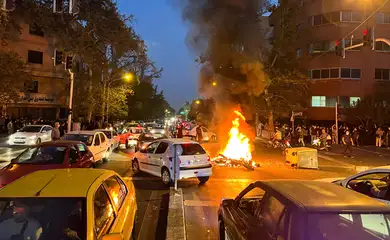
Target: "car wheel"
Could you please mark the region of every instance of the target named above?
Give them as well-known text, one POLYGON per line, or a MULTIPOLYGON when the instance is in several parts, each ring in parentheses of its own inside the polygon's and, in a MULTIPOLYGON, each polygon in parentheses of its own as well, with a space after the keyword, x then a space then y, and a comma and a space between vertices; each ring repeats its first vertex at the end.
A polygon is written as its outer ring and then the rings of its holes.
POLYGON ((198 177, 198 179, 202 185, 203 184, 206 183, 209 179, 208 175, 207 177, 198 177))
POLYGON ((110 153, 111 150, 109 149, 111 148, 107 149, 103 157, 103 163, 105 163, 109 161, 110 153))
POLYGON ((219 229, 219 235, 218 233, 219 240, 223 240, 227 239, 226 236, 225 228, 224 224, 225 223, 221 220, 218 221, 219 229))
POLYGON ((136 159, 135 158, 132 162, 132 168, 134 175, 138 174, 140 172, 138 160, 136 159))
POLYGON ((172 181, 169 170, 168 169, 164 167, 162 170, 161 177, 164 184, 164 185, 168 186, 170 185, 172 181))
POLYGON ((38 146, 41 142, 41 139, 39 137, 36 141, 36 143, 38 146))
POLYGON ((94 163, 92 163, 91 168, 96 168, 96 164, 94 163))
POLYGON ((217 139, 216 135, 212 135, 211 140, 211 141, 216 142, 217 140, 217 139))

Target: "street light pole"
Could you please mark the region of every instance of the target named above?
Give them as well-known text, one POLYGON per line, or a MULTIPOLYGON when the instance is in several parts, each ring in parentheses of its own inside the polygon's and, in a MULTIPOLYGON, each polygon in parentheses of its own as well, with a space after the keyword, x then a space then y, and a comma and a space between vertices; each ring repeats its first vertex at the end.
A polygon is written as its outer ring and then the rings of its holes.
POLYGON ((69 69, 70 77, 70 92, 69 103, 69 107, 68 112, 69 110, 68 117, 68 124, 67 129, 69 133, 71 131, 72 111, 73 96, 74 80, 74 73, 70 70, 69 69))

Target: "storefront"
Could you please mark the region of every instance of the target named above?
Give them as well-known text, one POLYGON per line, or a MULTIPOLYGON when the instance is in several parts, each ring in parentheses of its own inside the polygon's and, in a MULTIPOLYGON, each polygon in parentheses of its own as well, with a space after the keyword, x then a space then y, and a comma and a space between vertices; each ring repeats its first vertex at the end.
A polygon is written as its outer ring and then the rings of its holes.
POLYGON ((41 118, 47 120, 53 120, 66 118, 66 112, 65 101, 62 101, 54 94, 26 93, 21 95, 21 100, 17 103, 6 106, 5 111, 7 115, 18 119, 22 118, 35 119, 41 118))

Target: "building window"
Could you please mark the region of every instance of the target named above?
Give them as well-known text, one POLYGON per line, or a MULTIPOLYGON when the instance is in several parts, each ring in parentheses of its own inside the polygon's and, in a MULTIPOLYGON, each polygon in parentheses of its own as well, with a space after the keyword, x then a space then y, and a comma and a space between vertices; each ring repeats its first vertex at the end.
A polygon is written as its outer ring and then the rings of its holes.
POLYGON ((390 69, 375 69, 375 80, 390 80, 390 76, 389 71, 390 69))
POLYGON ((303 50, 300 48, 296 50, 296 57, 299 58, 303 56, 303 50))
POLYGON ((378 12, 376 15, 376 23, 381 24, 390 24, 390 13, 388 13, 378 12))
POLYGON ((317 69, 311 70, 311 75, 310 73, 311 79, 338 79, 339 77, 339 68, 333 68, 329 69, 317 69))
POLYGON ((43 64, 43 52, 38 51, 28 50, 28 63, 39 64, 43 64))
POLYGON ((324 96, 312 96, 312 107, 325 107, 326 105, 326 97, 324 96))
POLYGON ((321 53, 331 51, 331 47, 330 46, 332 45, 331 42, 327 41, 320 41, 322 42, 318 42, 310 43, 309 46, 309 53, 313 54, 317 53, 321 53))
POLYGON ((346 79, 360 79, 361 75, 361 70, 359 69, 342 68, 341 68, 340 73, 341 78, 346 79))
POLYGON ((387 43, 383 42, 376 42, 375 45, 375 50, 379 52, 390 52, 390 47, 387 43))
POLYGON ((36 80, 32 81, 28 81, 24 83, 24 91, 27 92, 34 93, 38 93, 38 81, 34 81, 36 80))
POLYGON ((323 25, 328 24, 332 22, 339 22, 340 20, 340 12, 329 12, 331 13, 326 13, 310 17, 310 24, 313 26, 323 25))
POLYGON ((360 97, 350 97, 350 106, 353 106, 351 107, 358 105, 356 104, 360 101, 360 97))
POLYGON ((344 22, 361 22, 362 18, 362 16, 360 12, 343 11, 341 13, 341 21, 344 22))
MULTIPOLYGON (((343 40, 345 41, 345 47, 349 47, 355 45, 363 43, 363 40, 361 39, 357 39, 353 38, 351 42, 351 39, 347 39, 343 40)), ((357 47, 352 49, 347 50, 349 51, 360 51, 362 47, 361 45, 361 47, 357 47)))
POLYGON ((44 37, 44 33, 42 28, 37 25, 38 24, 32 23, 34 24, 30 24, 29 27, 29 33, 32 35, 44 37))

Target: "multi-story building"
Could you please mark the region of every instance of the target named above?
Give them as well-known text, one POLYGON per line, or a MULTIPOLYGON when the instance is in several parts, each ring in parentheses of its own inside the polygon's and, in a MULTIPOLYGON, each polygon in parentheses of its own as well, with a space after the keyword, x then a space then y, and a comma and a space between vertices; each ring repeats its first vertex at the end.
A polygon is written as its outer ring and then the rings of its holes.
MULTIPOLYGON (((299 37, 296 43, 292 43, 296 48, 296 56, 302 69, 307 70, 312 82, 310 89, 310 106, 304 114, 308 119, 317 120, 335 120, 335 108, 337 100, 342 108, 353 105, 362 97, 375 94, 379 91, 390 91, 390 46, 383 42, 376 42, 374 51, 370 46, 359 47, 345 51, 345 58, 336 54, 335 46, 343 42, 346 47, 358 44, 363 42, 363 36, 367 29, 374 28, 375 39, 380 38, 390 39, 390 3, 384 4, 385 0, 361 0, 357 1, 347 0, 284 0, 279 2, 279 6, 288 5, 288 7, 299 8, 298 13, 293 17, 299 37)), ((271 25, 274 25, 274 38, 280 37, 281 32, 280 25, 280 6, 271 16, 271 25)))
POLYGON ((66 113, 66 106, 68 93, 68 80, 62 63, 54 67, 54 54, 55 50, 53 38, 45 36, 44 32, 38 27, 32 24, 20 23, 20 34, 15 32, 11 36, 7 41, 6 50, 15 52, 21 56, 21 58, 27 62, 29 72, 33 80, 24 83, 20 83, 21 89, 21 97, 19 102, 7 105, 5 109, 6 114, 15 118, 19 118, 26 117, 36 119, 41 117, 44 119, 55 119, 64 118, 66 113))

